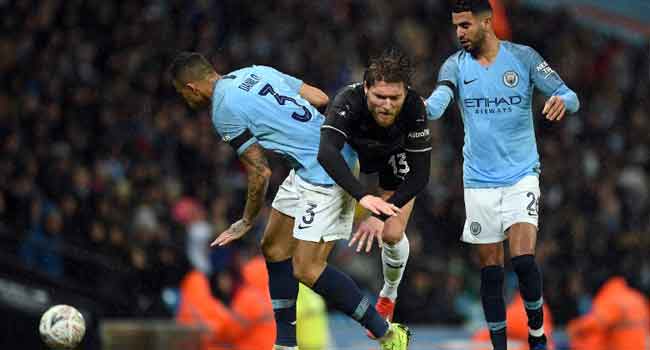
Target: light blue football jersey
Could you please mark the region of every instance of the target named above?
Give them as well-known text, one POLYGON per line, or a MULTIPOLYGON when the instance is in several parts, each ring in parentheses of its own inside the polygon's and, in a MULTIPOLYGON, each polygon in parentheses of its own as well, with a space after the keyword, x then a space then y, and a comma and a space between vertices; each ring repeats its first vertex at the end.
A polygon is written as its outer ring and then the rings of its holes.
POLYGON ((449 57, 440 69, 437 88, 427 100, 427 113, 430 119, 439 119, 450 102, 455 99, 460 109, 465 131, 463 151, 464 162, 463 166, 464 186, 468 188, 479 188, 500 187, 513 185, 526 175, 539 174, 540 164, 535 135, 532 108, 534 86, 547 96, 557 95, 564 100, 568 112, 576 112, 579 108, 579 102, 576 94, 567 87, 559 76, 542 58, 535 50, 529 47, 501 40, 496 59, 487 67, 483 66, 470 54, 462 50, 449 57))
MULTIPOLYGON (((250 66, 224 75, 215 85, 212 101, 212 119, 214 127, 224 141, 230 143, 240 156, 248 147, 257 142, 264 148, 284 156, 302 179, 313 184, 324 185, 331 185, 335 183, 320 165, 317 159, 320 137, 320 128, 326 118, 298 93, 303 81, 266 66, 250 66)), ((349 166, 356 164, 356 153, 347 145, 342 151, 344 157, 349 166)))

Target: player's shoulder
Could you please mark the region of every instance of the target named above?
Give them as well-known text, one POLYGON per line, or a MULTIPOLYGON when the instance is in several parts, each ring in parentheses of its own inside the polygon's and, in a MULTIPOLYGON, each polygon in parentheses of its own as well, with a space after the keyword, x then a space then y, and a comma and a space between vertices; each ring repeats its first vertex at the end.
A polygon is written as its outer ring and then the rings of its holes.
POLYGON ((513 55, 519 60, 526 61, 530 59, 531 55, 535 54, 537 52, 531 47, 523 44, 519 44, 508 41, 501 41, 501 44, 504 49, 509 52, 513 55))
POLYGON ((343 87, 336 92, 334 99, 334 104, 348 104, 349 108, 354 109, 358 108, 362 106, 363 96, 363 85, 360 81, 355 83, 349 84, 343 87))
POLYGON ((448 56, 444 63, 446 65, 452 64, 457 65, 462 61, 468 57, 470 57, 468 53, 464 50, 461 49, 448 56))
POLYGON ((344 86, 340 89, 337 91, 335 96, 339 96, 343 97, 348 98, 362 97, 363 91, 363 83, 361 82, 356 82, 344 86))
POLYGON ((409 87, 407 89, 407 93, 402 110, 400 118, 410 124, 412 123, 416 123, 426 120, 426 110, 424 104, 420 95, 413 88, 409 87))

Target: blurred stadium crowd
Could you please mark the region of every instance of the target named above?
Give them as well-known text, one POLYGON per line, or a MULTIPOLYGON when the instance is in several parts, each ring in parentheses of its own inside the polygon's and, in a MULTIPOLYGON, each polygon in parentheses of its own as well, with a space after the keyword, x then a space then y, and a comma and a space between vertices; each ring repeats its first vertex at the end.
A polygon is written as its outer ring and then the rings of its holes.
MULTIPOLYGON (((208 55, 221 73, 252 64, 268 64, 333 93, 345 84, 360 79, 367 59, 390 43, 401 46, 417 63, 413 86, 425 97, 433 90, 439 66, 457 47, 446 1, 428 0, 394 1, 380 0, 258 1, 248 0, 196 1, 2 0, 0 11, 13 14, 0 18, 0 232, 14 244, 7 246, 27 267, 92 288, 127 302, 116 314, 137 316, 159 316, 171 313, 161 298, 163 288, 177 286, 188 263, 203 269, 216 268, 241 246, 210 252, 206 245, 242 211, 246 181, 233 151, 214 134, 208 112, 191 113, 172 90, 164 70, 176 50, 196 50, 208 55), (88 261, 98 261, 111 266, 110 273, 99 273, 88 261)), ((559 11, 541 16, 515 1, 506 1, 513 41, 535 47, 579 95, 583 106, 578 114, 552 125, 538 118, 537 134, 542 161, 542 213, 538 251, 545 275, 545 298, 560 325, 580 313, 598 281, 609 272, 624 272, 631 282, 646 293, 650 292, 650 195, 649 172, 650 93, 648 52, 577 25, 569 14, 559 11)), ((426 192, 419 196, 410 229, 411 258, 395 318, 414 323, 460 323, 477 315, 479 272, 466 247, 458 241, 464 218, 461 165, 462 125, 456 107, 442 121, 432 123, 433 155, 432 178, 426 192)), ((375 294, 380 283, 379 256, 361 257, 343 248, 333 258, 375 294)), ((275 170, 270 197, 286 172, 275 170)), ((253 246, 264 222, 260 226, 244 245, 253 246)))

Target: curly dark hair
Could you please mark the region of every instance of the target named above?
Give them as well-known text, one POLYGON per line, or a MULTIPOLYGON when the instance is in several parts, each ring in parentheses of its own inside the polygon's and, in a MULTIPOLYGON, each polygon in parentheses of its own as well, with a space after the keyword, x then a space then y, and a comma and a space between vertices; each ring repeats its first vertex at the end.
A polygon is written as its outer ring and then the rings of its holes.
POLYGON ((364 75, 364 81, 367 86, 372 86, 378 81, 383 81, 391 83, 397 83, 402 82, 408 87, 410 84, 411 77, 414 71, 409 57, 400 50, 396 48, 391 48, 386 50, 378 57, 371 59, 370 64, 364 75))
POLYGON ((457 13, 466 12, 479 13, 487 11, 492 11, 492 8, 488 0, 457 0, 453 7, 452 12, 457 13))

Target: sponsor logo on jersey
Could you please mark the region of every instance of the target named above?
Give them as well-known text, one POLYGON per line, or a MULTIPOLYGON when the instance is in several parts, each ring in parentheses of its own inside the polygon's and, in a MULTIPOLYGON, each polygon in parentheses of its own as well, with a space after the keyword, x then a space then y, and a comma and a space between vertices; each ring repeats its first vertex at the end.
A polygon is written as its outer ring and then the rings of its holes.
POLYGON ((513 95, 513 96, 489 98, 467 98, 463 100, 465 109, 473 109, 474 114, 484 114, 507 113, 512 112, 512 107, 521 104, 523 100, 521 96, 513 95))
POLYGON ((508 71, 504 73, 503 78, 503 83, 508 87, 513 88, 517 86, 519 82, 519 75, 514 71, 508 71))
POLYGON ((414 131, 409 133, 408 136, 410 138, 415 138, 426 137, 430 135, 430 133, 429 129, 424 129, 420 131, 414 131))

